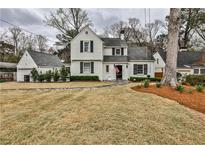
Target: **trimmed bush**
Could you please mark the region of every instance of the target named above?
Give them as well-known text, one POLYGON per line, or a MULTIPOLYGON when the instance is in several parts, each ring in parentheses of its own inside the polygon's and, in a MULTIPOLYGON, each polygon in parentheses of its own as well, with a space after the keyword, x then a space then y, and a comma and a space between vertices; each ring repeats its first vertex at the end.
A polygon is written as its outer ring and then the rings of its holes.
POLYGON ((201 92, 203 92, 204 88, 204 86, 202 85, 196 85, 195 89, 196 87, 196 91, 201 92))
POLYGON ((149 87, 149 85, 150 81, 147 79, 143 81, 145 82, 143 84, 145 88, 149 87))
POLYGON ((51 82, 52 77, 52 73, 51 70, 50 70, 46 71, 46 73, 44 74, 44 78, 47 82, 51 82))
POLYGON ((148 79, 151 81, 156 82, 156 81, 160 82, 162 80, 159 78, 154 78, 140 77, 130 77, 129 80, 135 82, 140 82, 145 80, 148 79))
POLYGON ((159 82, 157 82, 156 85, 157 88, 160 88, 161 87, 161 83, 159 82))
POLYGON ((189 75, 187 76, 186 77, 186 82, 193 86, 198 85, 205 85, 205 75, 189 75))
POLYGON ((99 81, 99 77, 97 76, 71 76, 70 79, 72 81, 99 81))
POLYGON ((59 80, 60 76, 60 75, 57 69, 55 69, 55 71, 53 73, 53 78, 54 82, 57 82, 59 80))
POLYGON ((0 79, 0 83, 7 82, 4 80, 0 79))
POLYGON ((43 75, 41 71, 40 74, 38 76, 38 80, 39 82, 43 82, 45 78, 44 75, 44 73, 43 75))
POLYGON ((176 90, 182 93, 184 91, 184 87, 181 85, 177 85, 176 90))
POLYGON ((31 72, 31 77, 32 77, 34 82, 36 82, 38 78, 39 75, 37 70, 35 69, 37 68, 33 68, 31 72))
POLYGON ((68 77, 69 72, 68 71, 64 65, 63 65, 61 69, 60 70, 60 76, 63 82, 64 81, 65 82, 67 77, 68 77))

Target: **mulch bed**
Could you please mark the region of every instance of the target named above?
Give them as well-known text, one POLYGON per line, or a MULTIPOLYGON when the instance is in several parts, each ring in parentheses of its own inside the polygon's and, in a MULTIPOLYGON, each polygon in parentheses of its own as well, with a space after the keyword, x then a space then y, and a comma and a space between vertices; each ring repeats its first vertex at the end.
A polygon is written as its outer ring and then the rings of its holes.
POLYGON ((167 86, 163 86, 160 88, 156 88, 155 84, 146 88, 142 87, 140 88, 136 86, 131 88, 136 91, 148 93, 152 93, 162 97, 174 100, 181 104, 198 111, 204 113, 205 113, 205 92, 200 93, 195 90, 194 87, 188 86, 184 86, 184 92, 180 93, 181 92, 177 91, 173 88, 167 86), (193 90, 192 93, 189 93, 190 88, 191 89, 193 90))

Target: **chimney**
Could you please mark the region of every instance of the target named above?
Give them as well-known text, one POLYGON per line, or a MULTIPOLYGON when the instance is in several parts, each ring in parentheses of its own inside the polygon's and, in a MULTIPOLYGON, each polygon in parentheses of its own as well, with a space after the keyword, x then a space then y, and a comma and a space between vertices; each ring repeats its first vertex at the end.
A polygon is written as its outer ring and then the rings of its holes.
POLYGON ((124 40, 124 30, 121 30, 120 33, 120 39, 123 40, 124 40))

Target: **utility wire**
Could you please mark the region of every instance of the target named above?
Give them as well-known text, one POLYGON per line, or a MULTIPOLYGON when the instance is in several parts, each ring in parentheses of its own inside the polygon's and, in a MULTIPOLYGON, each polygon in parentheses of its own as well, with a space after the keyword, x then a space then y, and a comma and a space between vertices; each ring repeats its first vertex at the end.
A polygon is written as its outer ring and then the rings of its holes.
MULTIPOLYGON (((27 32, 28 33, 38 36, 39 36, 39 34, 34 33, 30 31, 20 27, 21 26, 18 26, 5 20, 0 18, 0 22, 1 21, 10 25, 14 27, 16 27, 22 30, 27 32)), ((56 43, 56 42, 51 40, 47 38, 48 41, 56 43)))

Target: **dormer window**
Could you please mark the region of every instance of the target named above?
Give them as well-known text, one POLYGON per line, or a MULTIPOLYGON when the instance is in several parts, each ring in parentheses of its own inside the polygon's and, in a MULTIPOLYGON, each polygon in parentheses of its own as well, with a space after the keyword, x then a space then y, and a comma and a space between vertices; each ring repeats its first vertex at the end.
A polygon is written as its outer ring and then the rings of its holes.
POLYGON ((84 41, 84 52, 89 52, 89 41, 84 41))
POLYGON ((125 55, 124 54, 124 48, 112 48, 112 55, 121 56, 125 55))
POLYGON ((116 49, 116 55, 120 56, 121 54, 121 53, 120 49, 116 49))

